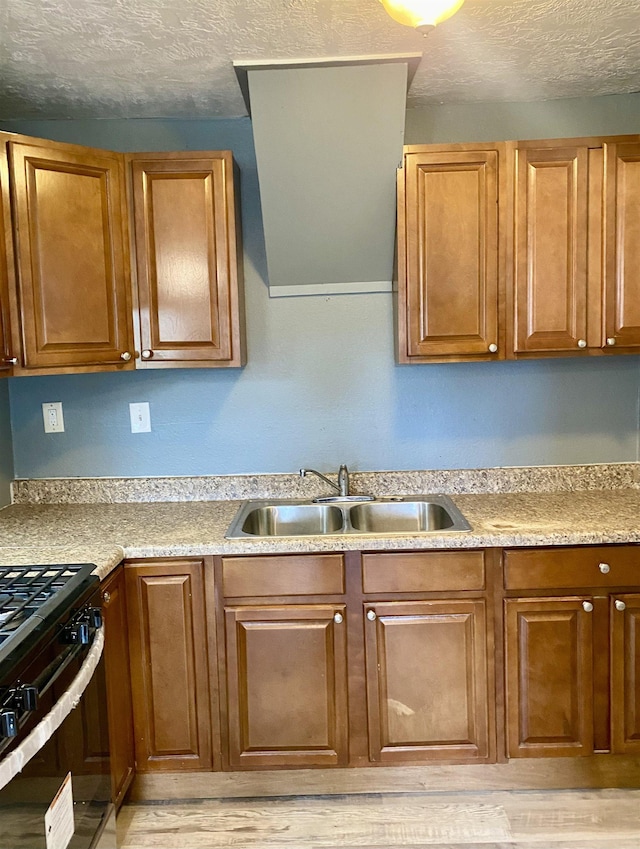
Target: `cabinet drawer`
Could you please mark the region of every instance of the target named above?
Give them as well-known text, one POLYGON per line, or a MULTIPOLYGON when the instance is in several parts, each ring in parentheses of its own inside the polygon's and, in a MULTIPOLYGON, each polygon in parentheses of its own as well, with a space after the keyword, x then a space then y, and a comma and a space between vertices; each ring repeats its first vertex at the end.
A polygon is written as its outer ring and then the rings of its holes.
POLYGON ((363 589, 365 593, 398 592, 423 592, 481 590, 485 587, 484 555, 482 551, 426 552, 367 554, 363 555, 363 589))
POLYGON ((504 552, 504 585, 507 590, 562 588, 632 586, 640 583, 640 546, 594 546, 586 548, 533 549, 504 552))
POLYGON ((229 557, 222 558, 223 584, 223 593, 225 597, 242 597, 323 595, 342 594, 344 590, 344 560, 342 555, 330 554, 324 555, 229 557))

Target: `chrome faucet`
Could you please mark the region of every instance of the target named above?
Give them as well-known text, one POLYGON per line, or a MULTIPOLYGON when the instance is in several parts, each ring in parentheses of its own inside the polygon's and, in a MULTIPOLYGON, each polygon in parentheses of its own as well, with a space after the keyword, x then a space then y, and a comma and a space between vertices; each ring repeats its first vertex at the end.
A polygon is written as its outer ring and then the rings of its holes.
POLYGON ((299 472, 301 478, 303 478, 310 473, 315 475, 324 481, 338 493, 340 497, 349 497, 349 475, 347 465, 341 465, 338 472, 338 483, 336 484, 324 475, 313 469, 309 469, 301 468, 299 472))

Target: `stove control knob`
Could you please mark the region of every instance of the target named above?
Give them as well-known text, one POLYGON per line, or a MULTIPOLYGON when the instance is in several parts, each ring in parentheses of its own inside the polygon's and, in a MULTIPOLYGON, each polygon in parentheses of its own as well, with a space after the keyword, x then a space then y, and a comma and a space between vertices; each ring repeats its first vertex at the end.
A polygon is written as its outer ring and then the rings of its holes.
POLYGON ((103 621, 101 608, 96 607, 85 609, 78 618, 78 622, 87 626, 94 631, 101 627, 103 621))
POLYGON ((3 710, 0 714, 0 738, 12 738, 18 736, 18 720, 16 712, 12 710, 3 710))
POLYGON ((96 607, 97 608, 90 608, 88 612, 88 621, 91 628, 96 629, 101 628, 103 621, 102 616, 102 612, 100 608, 96 607))
POLYGON ((38 688, 34 686, 23 685, 16 689, 13 694, 12 702, 14 707, 18 710, 24 712, 28 712, 37 710, 38 704, 38 688))
POLYGON ((60 642, 64 644, 75 645, 87 645, 90 640, 89 624, 85 622, 77 622, 65 627, 60 634, 60 642))

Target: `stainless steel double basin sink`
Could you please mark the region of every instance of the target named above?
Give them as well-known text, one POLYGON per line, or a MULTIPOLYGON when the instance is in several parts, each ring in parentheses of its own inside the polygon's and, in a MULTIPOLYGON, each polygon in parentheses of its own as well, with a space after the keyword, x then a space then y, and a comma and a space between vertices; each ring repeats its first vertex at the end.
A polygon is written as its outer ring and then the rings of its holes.
POLYGON ((231 539, 239 538, 356 535, 426 534, 433 533, 468 531, 472 528, 448 496, 440 495, 417 495, 379 499, 358 503, 349 503, 348 499, 329 504, 309 501, 277 500, 247 501, 238 511, 225 536, 231 539))

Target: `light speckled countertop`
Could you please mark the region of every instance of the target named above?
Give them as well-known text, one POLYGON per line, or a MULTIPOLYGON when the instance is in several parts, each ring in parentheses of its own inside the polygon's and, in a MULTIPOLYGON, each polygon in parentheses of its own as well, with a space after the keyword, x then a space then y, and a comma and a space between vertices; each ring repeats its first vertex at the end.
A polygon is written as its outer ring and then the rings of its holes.
POLYGON ((241 502, 236 500, 105 504, 15 504, 0 511, 0 557, 2 563, 95 562, 100 577, 106 576, 122 558, 300 552, 346 550, 471 548, 640 542, 640 489, 630 488, 564 492, 455 494, 452 498, 473 528, 469 533, 436 533, 424 535, 299 537, 295 538, 225 540, 224 535, 241 502))

